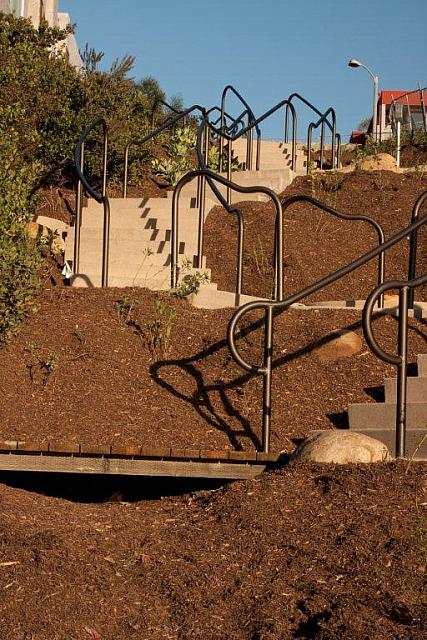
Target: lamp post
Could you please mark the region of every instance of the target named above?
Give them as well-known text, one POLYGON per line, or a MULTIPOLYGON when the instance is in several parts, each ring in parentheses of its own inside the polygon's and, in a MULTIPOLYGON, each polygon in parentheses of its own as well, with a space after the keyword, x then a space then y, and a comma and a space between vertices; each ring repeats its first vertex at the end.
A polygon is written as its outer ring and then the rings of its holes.
POLYGON ((365 69, 369 73, 373 80, 373 86, 374 90, 373 97, 373 116, 372 120, 373 124, 373 130, 374 142, 376 143, 378 139, 377 128, 377 120, 378 98, 378 76, 374 75, 370 69, 365 65, 356 59, 352 58, 347 65, 353 68, 361 67, 365 69))

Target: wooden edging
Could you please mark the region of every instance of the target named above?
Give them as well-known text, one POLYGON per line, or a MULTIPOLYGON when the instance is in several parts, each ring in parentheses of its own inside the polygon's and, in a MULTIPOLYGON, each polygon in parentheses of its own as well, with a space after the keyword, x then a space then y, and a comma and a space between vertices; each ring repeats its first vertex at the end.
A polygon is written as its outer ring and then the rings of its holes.
POLYGON ((199 449, 157 448, 148 448, 137 446, 105 445, 87 445, 69 442, 35 442, 15 441, 0 441, 0 471, 37 471, 67 473, 88 473, 163 476, 200 477, 226 479, 240 479, 251 478, 263 472, 267 463, 277 462, 280 454, 251 451, 215 451, 199 449))

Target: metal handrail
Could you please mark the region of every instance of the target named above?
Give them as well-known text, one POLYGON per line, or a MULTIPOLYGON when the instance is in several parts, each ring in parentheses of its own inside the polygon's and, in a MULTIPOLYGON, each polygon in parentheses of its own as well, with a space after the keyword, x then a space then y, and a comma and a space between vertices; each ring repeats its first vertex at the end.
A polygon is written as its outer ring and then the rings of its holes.
MULTIPOLYGON (((306 202, 340 219, 349 220, 361 221, 370 225, 376 231, 379 246, 386 241, 382 227, 373 219, 365 215, 351 214, 347 214, 337 210, 314 198, 311 196, 302 194, 285 197, 281 202, 283 214, 292 205, 299 202, 306 202)), ((384 282, 385 272, 385 252, 381 251, 378 256, 377 285, 379 286, 384 282)), ((379 297, 379 308, 383 307, 384 301, 383 296, 379 297)))
MULTIPOLYGON (((218 183, 240 193, 265 193, 273 202, 276 209, 276 220, 275 224, 276 234, 276 240, 274 244, 274 299, 280 299, 283 295, 282 287, 283 283, 283 232, 282 209, 279 198, 276 193, 267 187, 259 186, 245 187, 234 183, 206 168, 189 172, 183 176, 175 187, 172 202, 171 261, 171 287, 176 288, 178 284, 179 274, 178 258, 179 208, 179 200, 181 192, 184 186, 195 178, 202 177, 206 179, 220 202, 224 203, 226 210, 230 213, 237 215, 239 227, 238 234, 237 279, 236 281, 235 302, 236 306, 240 304, 240 299, 242 292, 243 268, 244 222, 243 212, 238 208, 227 204, 214 183, 218 183)), ((204 209, 200 208, 198 223, 198 268, 202 267, 203 243, 204 209)))
POLYGON ((108 145, 108 129, 106 121, 102 118, 98 117, 92 123, 88 125, 80 136, 75 149, 74 158, 74 162, 78 180, 77 186, 76 207, 75 233, 74 244, 73 269, 75 274, 79 272, 80 245, 80 237, 82 206, 82 188, 99 203, 102 203, 104 209, 103 230, 102 269, 101 284, 104 288, 108 285, 109 247, 110 225, 110 208, 109 199, 107 193, 107 167, 108 145), (83 173, 84 165, 84 146, 88 136, 97 126, 101 126, 103 131, 103 161, 102 194, 97 193, 87 180, 83 173))
POLYGON ((397 367, 396 425, 396 454, 397 458, 404 457, 406 445, 406 419, 407 397, 407 359, 408 325, 409 293, 413 294, 415 288, 427 282, 427 274, 418 278, 406 281, 389 281, 375 288, 365 302, 362 318, 362 324, 365 338, 368 345, 375 355, 382 360, 397 367), (372 313, 378 298, 383 295, 386 290, 399 290, 399 321, 397 347, 397 355, 385 352, 378 344, 373 334, 372 327, 372 313))
POLYGON ((154 138, 166 129, 168 128, 194 111, 200 111, 203 116, 206 112, 203 106, 196 104, 168 119, 164 123, 142 138, 135 138, 129 141, 125 147, 124 162, 123 196, 123 198, 127 198, 128 175, 129 153, 130 147, 135 144, 142 145, 154 138))
MULTIPOLYGON (((418 231, 417 229, 411 233, 410 240, 409 254, 408 271, 408 280, 413 280, 416 276, 416 266, 418 242, 418 231)), ((411 223, 415 222, 419 217, 419 213, 421 206, 427 199, 427 191, 425 191, 417 199, 413 207, 411 217, 411 223)), ((414 303, 414 291, 412 288, 409 293, 409 308, 413 309, 414 303)))
MULTIPOLYGON (((352 272, 405 238, 427 222, 427 216, 417 220, 398 232, 382 243, 336 271, 321 279, 283 300, 273 301, 256 301, 248 303, 239 308, 233 315, 228 326, 227 338, 230 351, 237 364, 247 371, 263 375, 263 400, 262 445, 263 451, 269 452, 270 440, 271 408, 272 362, 274 323, 274 314, 278 315, 284 312, 292 305, 352 272), (240 354, 236 346, 236 331, 238 323, 243 316, 256 309, 260 309, 265 311, 264 346, 264 357, 262 366, 246 362, 240 354)), ((424 281, 424 276, 416 281, 411 281, 405 285, 417 286, 424 281)), ((383 293, 385 284, 377 288, 379 294, 383 293)))
MULTIPOLYGON (((332 153, 332 168, 340 166, 339 165, 341 142, 341 138, 340 134, 336 133, 336 116, 335 111, 331 106, 324 114, 298 93, 293 93, 288 98, 290 105, 294 99, 296 99, 303 103, 320 117, 319 125, 322 122, 321 145, 324 140, 324 124, 327 124, 333 135, 333 145, 335 143, 337 147, 336 156, 334 159, 334 153, 332 153), (332 125, 327 118, 327 117, 322 120, 324 116, 330 112, 333 116, 332 125), (333 132, 335 128, 335 135, 333 132)), ((288 125, 289 119, 288 112, 289 108, 287 105, 285 112, 285 143, 288 143, 288 125)), ((310 169, 310 164, 308 159, 307 162, 307 173, 310 169)), ((310 146, 307 152, 310 153, 310 146)), ((314 123, 311 123, 315 127, 314 123)))
POLYGON ((327 117, 331 112, 332 116, 332 137, 331 160, 332 169, 338 167, 335 148, 337 142, 336 138, 337 134, 336 129, 336 123, 335 112, 331 106, 319 119, 317 122, 312 122, 309 124, 307 136, 307 174, 310 170, 311 156, 312 130, 321 126, 320 151, 320 168, 323 169, 324 146, 325 142, 325 123, 328 122, 327 117))
MULTIPOLYGON (((256 169, 259 170, 259 158, 260 148, 261 132, 258 126, 255 122, 255 117, 253 112, 246 100, 241 95, 232 85, 227 85, 223 91, 221 99, 221 131, 224 131, 224 114, 226 94, 231 91, 239 100, 245 106, 248 118, 248 127, 251 122, 254 125, 248 129, 246 160, 246 166, 248 170, 252 170, 252 129, 254 126, 257 134, 257 152, 256 169)), ((222 169, 222 157, 224 146, 223 138, 221 136, 220 141, 220 172, 222 169)))
POLYGON ((157 98, 155 101, 153 106, 151 110, 151 127, 154 128, 154 120, 156 107, 160 104, 168 108, 168 109, 176 114, 178 114, 182 113, 182 112, 171 105, 167 103, 167 102, 160 98, 157 98))
MULTIPOLYGON (((215 127, 209 122, 209 126, 216 135, 221 136, 229 142, 232 142, 246 133, 255 128, 262 122, 282 107, 290 103, 288 99, 284 99, 275 105, 262 115, 251 122, 234 136, 226 133, 215 127)), ((295 134, 292 141, 293 148, 292 153, 292 158, 296 157, 296 117, 294 121, 293 133, 295 134)), ((259 168, 260 152, 260 146, 258 143, 257 152, 257 156, 256 167, 259 168)))

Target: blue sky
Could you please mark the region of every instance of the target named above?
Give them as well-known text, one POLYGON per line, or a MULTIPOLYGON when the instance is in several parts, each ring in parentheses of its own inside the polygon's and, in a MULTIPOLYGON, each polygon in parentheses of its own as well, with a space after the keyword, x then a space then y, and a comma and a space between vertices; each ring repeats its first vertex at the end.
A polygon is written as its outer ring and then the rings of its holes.
MULTIPOLYGON (((128 53, 136 56, 135 77, 155 76, 168 96, 181 93, 186 107, 196 102, 208 107, 218 104, 224 86, 231 83, 245 96, 257 116, 293 92, 298 92, 322 110, 332 105, 337 113, 338 128, 345 140, 361 119, 372 114, 372 77, 363 69, 352 69, 347 66, 349 58, 356 57, 379 76, 380 89, 410 89, 427 85, 427 0, 391 0, 374 2, 369 0, 234 0, 203 3, 190 0, 60 0, 60 10, 68 12, 77 26, 76 35, 81 50, 86 43, 105 54, 105 68, 114 59, 128 53)), ((281 137, 281 119, 277 116, 264 125, 262 129, 264 137, 281 137)), ((239 107, 228 102, 229 111, 236 113, 239 107)), ((301 111, 300 119, 303 123, 307 115, 301 111)), ((301 127, 299 138, 306 136, 301 127)))

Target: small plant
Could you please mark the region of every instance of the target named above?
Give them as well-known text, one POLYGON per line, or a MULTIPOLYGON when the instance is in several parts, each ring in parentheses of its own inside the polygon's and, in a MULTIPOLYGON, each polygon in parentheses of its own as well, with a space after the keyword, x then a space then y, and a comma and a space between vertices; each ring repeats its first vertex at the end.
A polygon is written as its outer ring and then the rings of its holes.
POLYGON ((191 169, 191 164, 185 159, 183 159, 178 161, 171 159, 160 160, 156 159, 151 161, 152 166, 157 175, 165 179, 170 186, 175 187, 181 178, 187 171, 191 169))
POLYGON ((173 323, 176 313, 176 308, 165 305, 163 301, 158 299, 154 304, 154 317, 146 323, 148 328, 147 341, 148 347, 153 359, 158 360, 163 359, 168 355, 170 348, 170 340, 173 323))
MULTIPOLYGON (((220 155, 218 146, 214 145, 209 148, 208 155, 208 167, 214 171, 218 171, 220 166, 220 155)), ((236 157, 232 156, 231 165, 231 171, 237 171, 242 170, 242 166, 236 157)), ((225 150, 222 155, 222 170, 227 172, 228 168, 228 158, 225 150)))
POLYGON ((124 293, 123 297, 116 301, 114 306, 118 314, 124 321, 127 325, 130 322, 132 313, 134 309, 140 305, 140 301, 133 292, 124 293))
POLYGON ((209 282, 209 277, 207 272, 195 272, 191 274, 186 274, 181 280, 178 286, 174 289, 173 293, 178 297, 183 298, 188 296, 193 293, 197 293, 199 290, 201 285, 209 282))
POLYGON ((37 373, 41 374, 41 383, 45 387, 50 377, 58 367, 60 358, 58 351, 51 350, 44 354, 32 341, 26 345, 25 350, 28 353, 32 355, 36 362, 27 365, 29 372, 31 381, 36 383, 37 373))
POLYGON ((181 127, 176 129, 176 130, 171 137, 168 147, 168 152, 171 157, 178 156, 185 158, 195 146, 196 142, 196 131, 191 127, 181 127))

